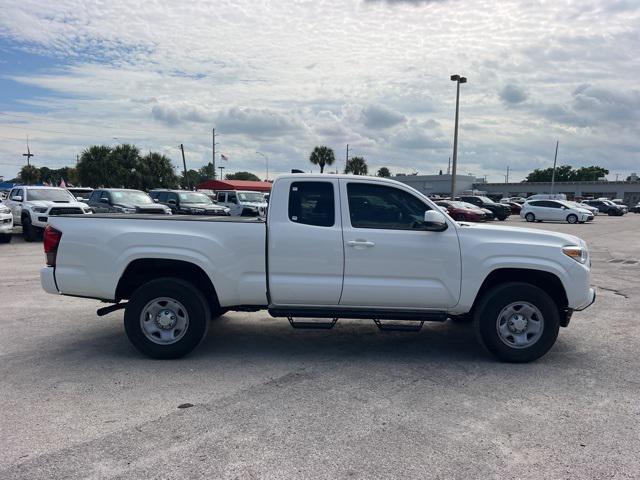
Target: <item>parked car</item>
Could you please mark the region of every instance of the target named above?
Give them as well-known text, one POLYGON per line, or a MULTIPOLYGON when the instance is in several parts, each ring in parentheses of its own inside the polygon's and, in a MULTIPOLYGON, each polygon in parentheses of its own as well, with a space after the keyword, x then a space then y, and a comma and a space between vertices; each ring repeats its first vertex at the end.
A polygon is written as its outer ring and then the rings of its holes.
POLYGON ((502 199, 500 201, 501 204, 509 206, 511 210, 511 214, 517 215, 521 212, 522 205, 516 202, 508 200, 502 199))
POLYGON ((232 216, 265 216, 268 205, 264 198, 264 194, 260 192, 228 190, 229 191, 216 191, 216 197, 217 203, 229 208, 232 216))
POLYGON ((624 213, 628 213, 629 212, 629 208, 624 202, 622 199, 613 199, 610 201, 617 205, 623 209, 624 213))
POLYGON ((454 220, 461 221, 477 222, 486 221, 487 219, 484 211, 474 206, 474 208, 469 208, 468 204, 462 202, 447 200, 441 200, 434 202, 439 206, 445 208, 447 212, 454 220))
POLYGON ((35 240, 44 230, 50 219, 55 216, 77 214, 82 215, 92 213, 87 203, 79 202, 64 188, 36 186, 20 186, 12 189, 8 199, 3 203, 9 207, 12 213, 14 225, 21 225, 24 239, 29 242, 35 240))
POLYGON ((584 200, 583 203, 590 205, 597 208, 602 213, 607 214, 611 216, 621 216, 625 213, 623 209, 619 206, 609 200, 584 200))
POLYGON ((91 195, 88 204, 95 213, 115 213, 132 214, 136 213, 143 214, 172 214, 171 209, 164 205, 156 204, 147 193, 138 190, 126 189, 103 188, 95 190, 91 195))
POLYGON ((584 203, 573 201, 568 201, 568 200, 564 202, 567 203, 577 208, 585 209, 592 213, 592 215, 597 216, 599 212, 599 210, 595 207, 584 203))
POLYGON ((13 225, 13 216, 10 208, 2 203, 0 203, 0 243, 7 243, 11 242, 12 237, 13 225))
POLYGON ((485 196, 466 196, 462 195, 464 196, 460 196, 460 200, 492 211, 496 219, 503 221, 511 215, 511 210, 510 206, 500 204, 493 201, 489 198, 485 196))
POLYGON ((150 197, 157 203, 163 204, 169 207, 173 214, 204 215, 213 216, 230 216, 230 208, 215 204, 210 197, 203 193, 190 191, 178 190, 164 190, 158 189, 149 192, 150 197))
POLYGON ((78 200, 86 203, 89 199, 94 189, 87 187, 67 187, 67 190, 78 200))
POLYGON ((636 205, 630 208, 630 212, 636 213, 636 214, 640 213, 640 203, 639 201, 636 205))
POLYGON ((167 216, 115 218, 106 214, 93 218, 55 217, 45 233, 46 266, 41 271, 41 284, 47 293, 80 296, 115 303, 98 310, 99 316, 124 308, 124 328, 130 340, 139 351, 154 358, 178 358, 192 351, 205 337, 210 320, 229 309, 244 311, 267 310, 272 317, 288 318, 292 326, 309 327, 309 322, 300 322, 298 318, 328 319, 322 327, 332 327, 339 318, 373 319, 383 329, 395 328, 385 321, 406 322, 443 321, 472 315, 479 338, 496 357, 507 362, 530 362, 545 354, 555 343, 560 327, 568 325, 573 311, 586 309, 596 298, 590 284, 590 260, 586 244, 575 236, 546 231, 475 224, 459 224, 440 211, 437 205, 407 185, 388 179, 342 175, 292 174, 276 178, 267 219, 249 218, 205 218, 167 216))
POLYGON ((525 201, 526 203, 526 198, 522 197, 517 197, 507 197, 506 200, 512 202, 518 203, 520 205, 524 204, 525 201))
POLYGON ((579 223, 583 223, 593 220, 594 216, 588 210, 576 207, 564 201, 558 200, 533 200, 525 202, 519 215, 528 222, 557 221, 565 221, 572 224, 579 223))

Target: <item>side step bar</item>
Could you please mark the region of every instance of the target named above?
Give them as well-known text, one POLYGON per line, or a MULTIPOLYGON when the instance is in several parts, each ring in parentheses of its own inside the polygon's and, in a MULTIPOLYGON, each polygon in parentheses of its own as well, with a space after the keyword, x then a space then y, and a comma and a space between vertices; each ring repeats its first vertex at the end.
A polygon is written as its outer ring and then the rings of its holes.
POLYGON ((358 319, 395 320, 404 321, 433 321, 442 322, 446 321, 448 316, 446 311, 438 310, 427 311, 423 310, 391 309, 374 309, 340 308, 304 307, 290 307, 270 306, 268 309, 269 314, 275 318, 290 317, 294 318, 298 317, 307 318, 328 318, 333 319, 337 318, 358 319))
POLYGON ((372 319, 378 328, 382 331, 393 331, 416 332, 420 331, 425 321, 436 321, 443 322, 447 320, 447 313, 443 311, 378 309, 353 309, 343 308, 335 309, 312 307, 271 307, 267 310, 272 317, 286 317, 293 328, 304 329, 330 329, 335 326, 339 318, 362 319, 372 319), (331 320, 325 322, 319 321, 305 321, 295 320, 294 317, 305 318, 323 318, 331 320))

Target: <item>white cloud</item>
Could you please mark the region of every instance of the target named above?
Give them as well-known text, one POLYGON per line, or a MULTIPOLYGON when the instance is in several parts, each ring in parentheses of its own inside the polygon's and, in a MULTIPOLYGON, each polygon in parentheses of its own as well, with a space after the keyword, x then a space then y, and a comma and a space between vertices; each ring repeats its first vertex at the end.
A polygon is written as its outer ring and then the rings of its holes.
MULTIPOLYGON (((319 142, 341 151, 348 142, 356 153, 369 158, 372 169, 385 165, 396 171, 436 172, 445 167, 451 151, 455 88, 448 75, 459 72, 470 80, 461 87, 460 161, 462 170, 498 177, 510 163, 514 178, 550 160, 556 137, 561 139, 563 159, 570 163, 601 163, 612 171, 632 169, 640 150, 637 134, 640 61, 638 57, 640 16, 637 2, 597 0, 578 2, 488 2, 476 0, 456 1, 377 1, 257 2, 250 0, 229 0, 212 3, 96 2, 76 0, 6 0, 0 13, 0 40, 9 48, 55 57, 61 68, 35 70, 26 65, 23 72, 10 77, 21 84, 48 89, 52 95, 15 97, 36 112, 20 113, 15 105, 0 118, 0 156, 20 162, 27 131, 42 164, 59 165, 73 163, 76 153, 91 143, 113 143, 113 137, 178 157, 175 146, 183 142, 194 166, 209 161, 212 126, 219 132, 220 149, 232 157, 227 169, 263 169, 255 150, 269 152, 272 172, 307 167, 308 152, 319 142)), ((13 176, 18 168, 0 164, 0 175, 13 176)))

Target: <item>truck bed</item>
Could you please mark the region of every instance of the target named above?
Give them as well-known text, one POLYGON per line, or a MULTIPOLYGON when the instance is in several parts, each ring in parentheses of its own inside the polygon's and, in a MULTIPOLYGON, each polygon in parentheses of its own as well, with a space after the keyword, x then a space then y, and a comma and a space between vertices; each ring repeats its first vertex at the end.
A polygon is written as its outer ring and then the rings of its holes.
MULTIPOLYGON (((266 261, 265 257, 266 227, 264 219, 253 217, 217 217, 177 215, 119 214, 51 216, 49 221, 52 226, 62 232, 55 275, 58 290, 64 294, 111 300, 115 299, 118 281, 129 266, 140 259, 159 259, 190 263, 200 267, 216 286, 216 290, 221 306, 233 306, 243 304, 266 305, 266 261)), ((172 271, 167 271, 165 275, 170 276, 172 271)))

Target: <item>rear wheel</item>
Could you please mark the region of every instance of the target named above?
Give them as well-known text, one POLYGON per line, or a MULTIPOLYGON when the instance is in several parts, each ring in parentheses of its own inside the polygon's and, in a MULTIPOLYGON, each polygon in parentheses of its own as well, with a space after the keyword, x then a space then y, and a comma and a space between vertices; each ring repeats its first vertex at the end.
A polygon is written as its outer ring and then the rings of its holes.
POLYGON ((484 294, 475 312, 475 319, 477 332, 484 346, 499 359, 506 362, 521 363, 533 361, 547 353, 556 341, 560 324, 559 310, 552 298, 540 288, 530 284, 518 282, 509 282, 492 288, 484 294))
POLYGON ((164 359, 179 358, 191 352, 202 340, 206 334, 211 316, 209 307, 202 293, 193 284, 177 278, 162 278, 145 283, 134 292, 125 310, 124 320, 125 330, 130 341, 139 351, 153 358, 164 359))
POLYGON ((535 215, 532 213, 530 212, 525 215, 526 222, 534 222, 535 220, 535 215))
POLYGON ((573 224, 577 223, 578 222, 578 218, 577 215, 573 214, 569 214, 566 219, 568 223, 573 224))

